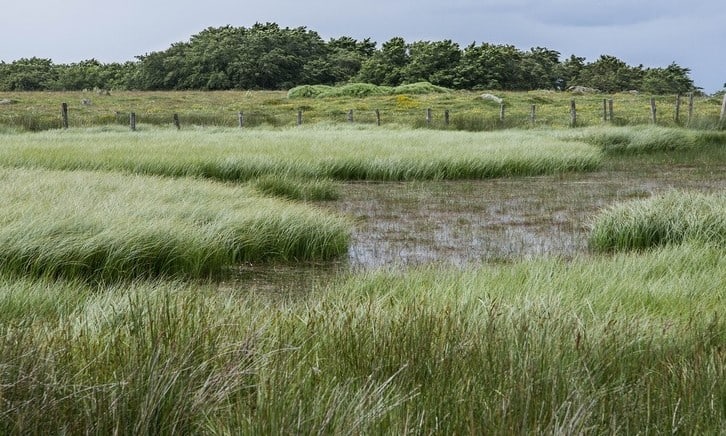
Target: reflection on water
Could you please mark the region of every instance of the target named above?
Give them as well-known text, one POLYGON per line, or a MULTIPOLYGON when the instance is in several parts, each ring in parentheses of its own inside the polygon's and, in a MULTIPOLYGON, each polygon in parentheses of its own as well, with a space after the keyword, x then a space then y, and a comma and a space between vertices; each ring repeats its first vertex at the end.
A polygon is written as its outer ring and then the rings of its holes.
POLYGON ((549 255, 571 258, 587 254, 588 226, 601 208, 615 203, 636 198, 643 198, 672 189, 691 189, 705 192, 726 189, 726 167, 708 171, 697 171, 692 168, 667 166, 625 171, 522 178, 448 182, 444 181, 389 183, 349 183, 344 185, 340 200, 318 205, 351 217, 355 223, 347 261, 321 265, 241 267, 238 282, 257 289, 270 288, 282 293, 315 288, 346 272, 385 268, 397 268, 435 263, 461 266, 491 262, 498 262, 549 255))

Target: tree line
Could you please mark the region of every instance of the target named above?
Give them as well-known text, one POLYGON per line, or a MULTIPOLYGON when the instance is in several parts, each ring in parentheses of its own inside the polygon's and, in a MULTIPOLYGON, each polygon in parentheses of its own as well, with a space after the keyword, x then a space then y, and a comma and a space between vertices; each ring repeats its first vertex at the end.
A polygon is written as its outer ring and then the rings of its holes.
POLYGON ((690 70, 674 63, 664 67, 650 68, 631 66, 614 56, 604 55, 591 62, 574 55, 563 59, 558 51, 538 46, 525 51, 507 44, 473 43, 463 48, 451 40, 406 42, 402 37, 394 37, 380 46, 369 38, 359 40, 345 36, 324 41, 318 33, 305 27, 283 28, 274 23, 258 23, 250 27, 210 27, 192 36, 189 41, 175 43, 165 50, 137 56, 135 60, 123 63, 102 63, 94 59, 68 64, 55 64, 48 58, 23 58, 10 63, 0 62, 0 91, 19 91, 102 89, 137 90, 177 90, 286 89, 305 84, 336 84, 358 82, 392 86, 425 81, 436 85, 454 89, 526 90, 545 89, 563 90, 573 86, 582 86, 608 93, 633 90, 656 94, 686 93, 697 89, 689 76, 690 70))

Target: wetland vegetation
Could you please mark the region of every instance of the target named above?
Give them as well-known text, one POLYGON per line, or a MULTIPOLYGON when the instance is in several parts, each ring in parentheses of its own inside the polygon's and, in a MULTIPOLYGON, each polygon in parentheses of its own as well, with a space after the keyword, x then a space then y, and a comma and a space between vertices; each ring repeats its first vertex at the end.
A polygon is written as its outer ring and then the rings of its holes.
POLYGON ((370 126, 328 125, 290 129, 162 128, 143 126, 137 133, 113 126, 30 133, 0 132, 0 223, 0 433, 228 433, 541 434, 723 433, 726 429, 726 322, 726 266, 725 235, 726 141, 722 131, 640 126, 510 130, 480 133, 370 126), (615 241, 595 250, 601 237, 615 241))

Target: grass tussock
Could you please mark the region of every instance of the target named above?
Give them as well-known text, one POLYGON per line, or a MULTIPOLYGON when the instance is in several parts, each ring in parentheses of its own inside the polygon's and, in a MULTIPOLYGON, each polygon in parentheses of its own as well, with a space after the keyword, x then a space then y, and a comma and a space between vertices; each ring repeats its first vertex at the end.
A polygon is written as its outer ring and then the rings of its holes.
POLYGON ((82 172, 69 173, 37 170, 2 170, 0 192, 0 269, 17 274, 87 278, 106 281, 133 277, 164 276, 203 277, 220 274, 235 263, 246 261, 279 260, 316 260, 333 258, 347 252, 349 228, 345 220, 309 206, 262 197, 246 188, 226 186, 209 182, 82 172))
POLYGON ((200 177, 234 181, 245 181, 272 174, 311 179, 358 180, 382 180, 475 179, 512 176, 523 176, 594 170, 600 165, 601 153, 596 147, 581 142, 565 141, 535 132, 513 131, 483 134, 424 130, 357 128, 329 128, 322 127, 274 131, 252 130, 242 133, 238 130, 166 131, 162 130, 132 133, 123 131, 88 131, 46 132, 34 134, 7 135, 0 151, 0 166, 40 168, 63 170, 98 170, 180 177, 200 177))
POLYGON ((293 178, 283 175, 271 174, 255 180, 252 184, 256 190, 263 194, 286 198, 291 200, 314 201, 328 201, 337 200, 340 196, 340 191, 339 186, 332 181, 327 179, 311 179, 293 178))
POLYGON ((451 93, 450 89, 443 87, 434 85, 428 82, 418 82, 394 87, 382 86, 365 83, 353 83, 335 87, 324 85, 304 85, 293 88, 288 91, 287 96, 289 99, 312 98, 339 98, 343 97, 356 98, 361 98, 374 96, 397 95, 421 95, 451 93))
POLYGON ((701 149, 716 146, 721 147, 726 146, 726 133, 722 132, 694 130, 653 126, 639 126, 635 127, 615 127, 587 129, 581 133, 574 135, 577 139, 599 146, 606 154, 635 154, 668 151, 701 149))
MULTIPOLYGON (((726 286, 726 255, 714 247, 687 245, 637 255, 626 253, 611 257, 569 262, 551 259, 463 271, 439 268, 354 276, 296 302, 274 303, 258 296, 235 296, 214 288, 173 283, 134 283, 78 293, 58 316, 34 316, 0 324, 0 433, 210 434, 431 434, 589 434, 680 433, 717 434, 723 429, 726 326, 721 316, 726 286)), ((14 282, 0 280, 0 301, 24 299, 16 288, 55 288, 60 282, 14 282)))
POLYGON ((594 222, 589 241, 591 247, 599 252, 621 250, 646 249, 656 246, 670 244, 679 244, 685 241, 696 241, 713 244, 720 247, 726 247, 726 194, 722 192, 710 194, 673 191, 656 197, 617 204, 601 214, 594 222))

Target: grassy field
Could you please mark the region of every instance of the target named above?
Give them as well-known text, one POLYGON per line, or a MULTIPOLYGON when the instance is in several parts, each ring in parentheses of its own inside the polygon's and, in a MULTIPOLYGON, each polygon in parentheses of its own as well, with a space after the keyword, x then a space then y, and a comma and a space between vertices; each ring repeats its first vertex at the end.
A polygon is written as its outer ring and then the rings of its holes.
MULTIPOLYGON (((479 92, 458 91, 449 93, 384 95, 361 98, 341 97, 289 99, 286 92, 263 91, 259 92, 233 91, 211 92, 119 92, 106 96, 88 92, 63 92, 1 93, 0 98, 15 103, 0 106, 0 130, 36 131, 61 128, 60 104, 66 102, 69 108, 70 127, 89 127, 115 124, 129 126, 129 112, 136 112, 138 123, 171 127, 173 114, 178 114, 183 129, 195 125, 237 127, 239 111, 243 111, 245 126, 288 127, 297 124, 297 111, 303 111, 303 124, 333 123, 338 124, 347 123, 349 110, 353 110, 353 119, 356 124, 376 125, 375 111, 379 110, 382 126, 426 127, 426 109, 432 109, 431 128, 480 131, 516 127, 524 128, 537 127, 561 128, 570 126, 570 100, 575 99, 578 110, 577 126, 597 126, 603 124, 603 99, 614 99, 614 118, 608 123, 616 125, 640 125, 650 123, 650 95, 626 94, 605 95, 597 94, 578 95, 567 92, 538 91, 524 92, 483 91, 479 92), (487 93, 502 98, 505 105, 505 122, 500 121, 500 104, 479 97, 487 93), (531 105, 536 105, 535 124, 531 122, 531 105), (445 126, 444 113, 447 109, 450 113, 450 125, 445 126)), ((690 127, 711 129, 717 127, 721 103, 720 97, 696 97, 690 127)), ((658 109, 657 124, 665 126, 687 125, 688 120, 687 98, 683 98, 679 124, 675 122, 675 96, 655 96, 658 109)))
POLYGON ((589 170, 598 167, 601 152, 595 147, 578 141, 566 141, 535 132, 516 131, 496 132, 486 136, 468 132, 447 132, 403 129, 383 130, 368 127, 350 128, 313 127, 278 131, 258 130, 241 133, 235 130, 223 129, 214 131, 200 130, 181 132, 167 130, 130 133, 116 129, 53 131, 31 134, 9 134, 4 136, 4 145, 0 149, 0 165, 14 167, 35 167, 63 170, 99 170, 181 177, 202 177, 234 181, 244 181, 271 174, 278 174, 307 178, 330 178, 340 180, 391 180, 464 179, 532 175, 589 170))
POLYGON ((0 278, 1 325, 0 430, 7 435, 43 432, 165 434, 192 433, 228 434, 339 433, 416 434, 435 432, 450 434, 586 434, 679 433, 720 434, 724 429, 725 361, 726 326, 722 317, 726 285, 726 257, 721 249, 689 245, 653 251, 569 262, 549 259, 465 270, 426 268, 406 272, 372 273, 342 279, 295 301, 281 302, 240 290, 221 291, 215 286, 166 282, 137 283, 98 289, 74 282, 0 278))
MULTIPOLYGON (((724 249, 723 192, 726 187, 726 139, 721 132, 654 126, 603 127, 594 119, 590 128, 511 130, 481 134, 396 127, 325 125, 289 129, 159 128, 146 124, 133 133, 120 126, 72 128, 66 131, 22 133, 8 126, 0 138, 0 434, 62 433, 67 434, 340 434, 720 434, 726 431, 726 254, 724 249), (650 241, 588 250, 587 239, 650 241), (368 244, 369 263, 354 265, 361 241, 368 244), (473 251, 465 262, 440 262, 473 251), (547 233, 551 241, 529 251, 547 233)), ((88 127, 102 104, 122 97, 139 106, 185 99, 211 120, 233 111, 234 99, 270 100, 281 113, 302 104, 332 113, 352 104, 411 103, 394 95, 356 100, 338 98, 291 100, 277 93, 130 93, 89 98, 88 127)), ((424 108, 434 102, 481 102, 460 94, 405 97, 424 108)), ((504 98, 523 102, 546 93, 506 94, 504 98)), ((14 110, 40 94, 18 94, 14 110)), ((538 99, 544 117, 549 103, 538 99)))

